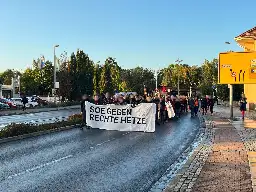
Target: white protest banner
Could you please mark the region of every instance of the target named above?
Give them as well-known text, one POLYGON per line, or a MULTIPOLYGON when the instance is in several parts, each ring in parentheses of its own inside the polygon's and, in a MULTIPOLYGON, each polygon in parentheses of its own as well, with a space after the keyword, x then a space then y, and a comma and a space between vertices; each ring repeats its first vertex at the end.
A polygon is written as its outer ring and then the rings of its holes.
POLYGON ((155 109, 156 107, 154 103, 143 103, 133 108, 131 105, 95 105, 89 102, 86 102, 86 121, 87 125, 93 128, 105 129, 108 130, 131 131, 155 132, 155 109))

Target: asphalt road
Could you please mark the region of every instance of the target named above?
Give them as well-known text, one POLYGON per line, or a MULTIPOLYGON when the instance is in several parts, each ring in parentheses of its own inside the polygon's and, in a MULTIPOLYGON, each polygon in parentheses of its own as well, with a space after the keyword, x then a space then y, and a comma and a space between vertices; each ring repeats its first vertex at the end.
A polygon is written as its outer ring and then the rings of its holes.
POLYGON ((188 115, 183 117, 178 121, 174 121, 156 128, 156 133, 128 132, 108 131, 96 129, 86 130, 75 129, 23 140, 0 144, 0 192, 35 192, 39 191, 56 192, 63 191, 71 192, 75 191, 92 192, 127 192, 148 191, 153 184, 157 181, 166 170, 191 143, 199 130, 199 119, 191 119, 188 115))
POLYGON ((0 130, 10 123, 38 123, 36 124, 48 123, 57 121, 66 120, 68 117, 69 116, 75 113, 80 113, 80 109, 64 109, 66 110, 52 111, 45 112, 33 113, 17 115, 4 116, 0 116, 0 130))

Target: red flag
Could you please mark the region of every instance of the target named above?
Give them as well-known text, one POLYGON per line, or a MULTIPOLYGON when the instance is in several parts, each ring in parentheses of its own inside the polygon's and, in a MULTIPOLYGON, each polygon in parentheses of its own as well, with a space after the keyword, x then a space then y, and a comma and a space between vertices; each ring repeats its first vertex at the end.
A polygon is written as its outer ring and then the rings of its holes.
POLYGON ((162 88, 162 92, 166 92, 166 87, 164 85, 162 88))

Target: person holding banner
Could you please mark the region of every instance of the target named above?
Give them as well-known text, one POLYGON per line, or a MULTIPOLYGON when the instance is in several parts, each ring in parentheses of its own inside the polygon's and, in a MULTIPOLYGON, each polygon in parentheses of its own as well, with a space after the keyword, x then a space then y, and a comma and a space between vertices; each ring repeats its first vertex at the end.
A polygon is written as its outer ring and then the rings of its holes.
POLYGON ((81 106, 81 110, 82 118, 83 122, 81 126, 81 128, 82 130, 85 125, 87 129, 88 128, 89 128, 86 123, 86 110, 85 106, 86 108, 85 104, 88 100, 89 102, 89 98, 87 94, 86 94, 82 97, 81 106))
POLYGON ((98 94, 97 93, 94 97, 94 99, 92 103, 96 105, 102 105, 102 102, 98 94))
POLYGON ((109 104, 113 104, 114 102, 112 98, 111 97, 110 93, 108 92, 107 92, 104 98, 103 103, 105 105, 109 104))

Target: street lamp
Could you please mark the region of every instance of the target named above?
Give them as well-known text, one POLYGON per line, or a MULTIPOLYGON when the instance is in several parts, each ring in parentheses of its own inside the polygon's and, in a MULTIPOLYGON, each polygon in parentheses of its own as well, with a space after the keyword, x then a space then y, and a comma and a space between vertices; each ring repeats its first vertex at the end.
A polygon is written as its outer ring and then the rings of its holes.
MULTIPOLYGON (((230 119, 233 120, 233 85, 231 84, 227 85, 229 86, 229 98, 230 100, 229 99, 230 105, 230 119)), ((228 42, 226 42, 224 43, 229 45, 232 43, 228 42)), ((230 52, 232 52, 231 49, 230 52)))
POLYGON ((155 80, 156 86, 156 92, 158 89, 158 75, 160 71, 159 69, 155 69, 155 78, 156 82, 155 80))
MULTIPOLYGON (((179 88, 180 82, 180 74, 179 69, 178 72, 178 78, 177 87, 178 91, 177 89, 178 93, 179 96, 180 94, 180 86, 179 88)), ((178 66, 178 68, 178 70, 181 63, 182 62, 184 61, 182 60, 180 60, 179 58, 175 61, 178 66)))
POLYGON ((55 45, 54 48, 54 103, 56 103, 56 57, 55 50, 58 46, 59 48, 59 45, 55 45))

